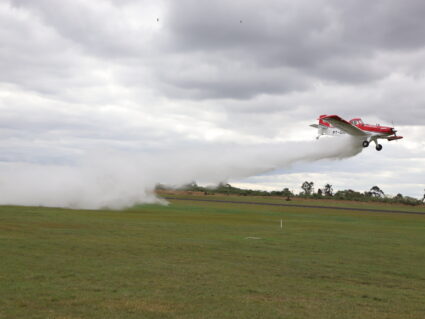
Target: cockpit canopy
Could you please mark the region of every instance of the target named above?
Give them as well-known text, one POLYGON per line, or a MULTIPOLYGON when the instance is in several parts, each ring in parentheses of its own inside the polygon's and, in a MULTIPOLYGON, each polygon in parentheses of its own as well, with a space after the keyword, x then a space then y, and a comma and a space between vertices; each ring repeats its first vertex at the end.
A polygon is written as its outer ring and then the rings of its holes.
POLYGON ((350 120, 350 123, 353 125, 363 125, 363 121, 359 118, 355 118, 355 119, 350 120))

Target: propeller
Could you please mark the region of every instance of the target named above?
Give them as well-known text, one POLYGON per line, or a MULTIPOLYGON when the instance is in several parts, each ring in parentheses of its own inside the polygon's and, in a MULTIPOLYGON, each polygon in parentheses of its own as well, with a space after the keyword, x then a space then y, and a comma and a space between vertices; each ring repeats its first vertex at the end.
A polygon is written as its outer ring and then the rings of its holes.
POLYGON ((392 130, 395 136, 398 136, 396 135, 397 131, 396 129, 395 131, 394 121, 393 120, 391 121, 392 125, 392 130))
POLYGON ((393 119, 391 122, 392 124, 392 131, 394 135, 395 138, 396 136, 395 141, 398 142, 399 138, 396 133, 397 133, 397 129, 396 131, 393 119))

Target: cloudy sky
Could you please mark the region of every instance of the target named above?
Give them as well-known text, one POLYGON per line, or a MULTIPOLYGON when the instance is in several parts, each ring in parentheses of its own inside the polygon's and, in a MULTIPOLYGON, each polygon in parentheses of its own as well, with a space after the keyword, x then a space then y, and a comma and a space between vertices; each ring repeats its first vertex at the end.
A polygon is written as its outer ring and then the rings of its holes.
POLYGON ((389 125, 393 122, 404 139, 396 142, 383 142, 384 149, 378 153, 372 146, 348 160, 299 163, 264 174, 230 181, 234 185, 262 189, 281 189, 286 186, 298 192, 303 180, 312 180, 319 187, 331 182, 336 190, 350 188, 362 191, 378 184, 386 193, 423 197, 425 182, 425 1, 379 0, 374 1, 352 0, 272 0, 268 1, 134 0, 60 0, 0 0, 0 163, 36 163, 44 165, 66 165, 93 149, 110 148, 128 152, 176 151, 198 146, 279 144, 289 141, 313 141, 317 133, 310 126, 320 114, 337 114, 344 118, 362 117, 366 123, 389 125))

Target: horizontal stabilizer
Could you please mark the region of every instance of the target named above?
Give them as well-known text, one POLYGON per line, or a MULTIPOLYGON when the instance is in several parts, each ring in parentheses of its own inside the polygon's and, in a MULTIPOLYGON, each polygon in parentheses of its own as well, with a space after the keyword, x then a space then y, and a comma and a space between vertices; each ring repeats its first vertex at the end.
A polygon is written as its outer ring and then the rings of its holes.
POLYGON ((314 128, 319 128, 326 129, 329 127, 321 124, 311 124, 310 126, 314 128))

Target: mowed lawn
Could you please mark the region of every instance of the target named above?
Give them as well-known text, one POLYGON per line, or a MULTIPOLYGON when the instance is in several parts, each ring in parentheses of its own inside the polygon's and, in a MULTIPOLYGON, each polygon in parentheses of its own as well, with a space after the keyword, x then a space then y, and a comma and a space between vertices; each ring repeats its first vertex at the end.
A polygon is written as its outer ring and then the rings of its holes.
POLYGON ((153 205, 139 206, 125 211, 91 210, 72 210, 36 207, 0 207, 0 318, 339 318, 425 318, 425 215, 411 215, 341 211, 318 209, 184 201, 176 201, 167 206, 153 205), (283 230, 279 227, 282 218, 283 230))

